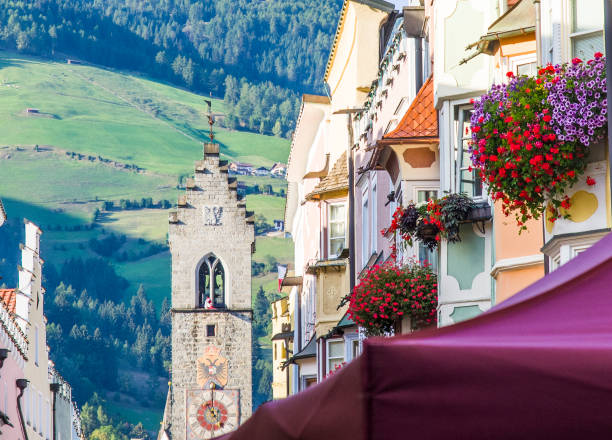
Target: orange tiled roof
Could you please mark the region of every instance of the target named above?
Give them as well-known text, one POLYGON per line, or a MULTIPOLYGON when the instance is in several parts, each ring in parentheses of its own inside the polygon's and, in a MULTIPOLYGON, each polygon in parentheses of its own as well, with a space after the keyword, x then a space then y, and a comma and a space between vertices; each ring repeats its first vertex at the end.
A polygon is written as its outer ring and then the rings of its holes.
POLYGON ((311 193, 306 196, 307 199, 311 199, 318 195, 335 191, 348 189, 348 177, 347 154, 345 150, 334 164, 330 172, 323 178, 320 181, 311 193))
POLYGON ((420 89, 407 111, 398 125, 394 130, 383 137, 383 141, 390 143, 397 141, 407 141, 421 139, 434 138, 438 138, 438 116, 434 104, 433 76, 430 76, 420 89))
POLYGON ((16 289, 0 289, 0 300, 5 303, 6 306, 10 313, 14 314, 16 310, 16 289))

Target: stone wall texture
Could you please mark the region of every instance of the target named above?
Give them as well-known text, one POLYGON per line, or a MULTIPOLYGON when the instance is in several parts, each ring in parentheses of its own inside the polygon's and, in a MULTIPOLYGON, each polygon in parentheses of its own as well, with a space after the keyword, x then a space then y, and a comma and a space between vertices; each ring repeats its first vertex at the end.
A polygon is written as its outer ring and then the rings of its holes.
POLYGON ((186 435, 186 423, 185 390, 201 388, 197 382, 197 359, 203 356, 206 347, 213 346, 220 348, 220 355, 228 360, 229 371, 226 389, 238 389, 240 393, 240 423, 244 422, 252 413, 252 347, 251 272, 251 256, 254 240, 254 229, 252 221, 248 220, 244 201, 238 199, 234 184, 230 184, 225 166, 219 164, 218 145, 206 144, 204 160, 196 162, 195 178, 188 181, 186 193, 180 200, 176 214, 170 214, 169 240, 172 259, 172 381, 170 405, 169 427, 172 440, 184 440, 186 435), (226 287, 225 298, 226 309, 203 309, 198 307, 198 270, 205 257, 211 253, 218 257, 224 267, 226 287), (207 337, 207 325, 215 325, 215 336, 207 337))

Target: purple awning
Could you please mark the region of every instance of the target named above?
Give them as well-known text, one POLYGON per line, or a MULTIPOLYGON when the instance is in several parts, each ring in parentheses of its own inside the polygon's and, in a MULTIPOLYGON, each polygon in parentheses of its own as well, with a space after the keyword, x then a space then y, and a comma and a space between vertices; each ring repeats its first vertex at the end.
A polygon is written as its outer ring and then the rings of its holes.
POLYGON ((362 356, 320 384, 292 397, 263 405, 247 423, 223 440, 261 439, 272 440, 296 439, 375 440, 407 438, 412 439, 481 439, 554 438, 558 439, 609 438, 612 434, 612 235, 608 235, 594 246, 560 268, 479 317, 448 327, 388 339, 376 338, 366 341, 362 356))

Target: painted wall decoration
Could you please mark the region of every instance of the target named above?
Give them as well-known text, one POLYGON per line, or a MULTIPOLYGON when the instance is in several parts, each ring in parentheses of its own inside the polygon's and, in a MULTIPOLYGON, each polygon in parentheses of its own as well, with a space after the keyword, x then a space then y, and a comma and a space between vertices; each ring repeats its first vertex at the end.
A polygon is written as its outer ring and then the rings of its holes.
POLYGON ((186 411, 187 415, 186 424, 186 440, 195 440, 210 439, 230 432, 238 427, 239 421, 239 390, 196 389, 186 391, 186 411))
POLYGON ((223 207, 221 206, 203 206, 203 210, 204 222, 205 225, 214 226, 218 226, 222 225, 223 207))
POLYGON ((213 346, 207 346, 202 357, 198 358, 197 363, 197 384, 204 388, 210 388, 211 384, 214 384, 218 387, 223 387, 227 384, 228 378, 229 361, 220 354, 221 350, 219 347, 213 346))

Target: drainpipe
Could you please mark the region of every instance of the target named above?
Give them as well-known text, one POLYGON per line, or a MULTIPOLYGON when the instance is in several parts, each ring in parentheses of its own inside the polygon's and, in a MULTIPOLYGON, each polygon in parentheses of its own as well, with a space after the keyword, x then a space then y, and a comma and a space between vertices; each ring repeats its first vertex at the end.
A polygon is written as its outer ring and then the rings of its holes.
POLYGON ((415 90, 415 94, 418 93, 423 84, 423 53, 422 46, 423 38, 418 37, 414 39, 415 43, 415 82, 416 86, 415 90))
POLYGON ((302 285, 299 285, 300 289, 296 289, 297 301, 297 319, 296 330, 297 344, 293 344, 298 346, 296 351, 294 347, 295 354, 302 350, 302 339, 301 341, 302 333, 302 324, 301 301, 301 289, 302 285))
POLYGON ((26 429, 26 425, 24 420, 22 411, 21 406, 21 398, 23 395, 24 391, 28 384, 28 379, 16 379, 16 386, 20 389, 20 393, 17 397, 17 406, 20 420, 23 432, 24 438, 26 440, 28 440, 28 437, 26 429))
POLYGON ((349 251, 350 293, 354 292, 356 273, 355 248, 355 211, 354 206, 355 202, 354 185, 354 151, 353 147, 354 143, 353 124, 352 115, 363 111, 363 108, 348 108, 335 111, 333 114, 347 114, 348 146, 347 156, 348 164, 348 175, 349 197, 349 251))
POLYGON ((50 389, 53 394, 52 413, 53 431, 53 435, 52 440, 56 440, 56 434, 57 431, 56 426, 56 403, 57 393, 59 392, 61 384, 57 383, 51 383, 50 385, 50 389))
POLYGON ((356 264, 355 257, 355 209, 354 205, 355 201, 354 186, 354 158, 353 145, 354 141, 353 137, 352 114, 348 113, 347 123, 349 138, 348 170, 349 200, 349 256, 350 278, 350 293, 353 292, 355 285, 356 264))
POLYGON ((540 68, 543 64, 541 33, 541 5, 540 0, 533 0, 534 5, 535 9, 536 44, 536 48, 537 66, 540 68))
MULTIPOLYGON (((607 88, 607 107, 608 127, 612 127, 612 90, 610 87, 612 76, 611 70, 612 68, 612 58, 610 58, 612 50, 612 19, 610 15, 612 14, 612 0, 604 0, 604 23, 605 45, 607 49, 606 58, 606 79, 608 87, 607 88)), ((612 160, 612 137, 609 132, 608 137, 608 168, 610 171, 610 160, 612 160)), ((612 197, 612 177, 610 177, 609 187, 609 197, 612 197)))
MULTIPOLYGON (((287 365, 286 372, 286 397, 290 397, 290 378, 289 369, 287 365)), ((285 351, 288 360, 289 358, 289 343, 288 339, 285 339, 284 342, 286 348, 285 351)))

